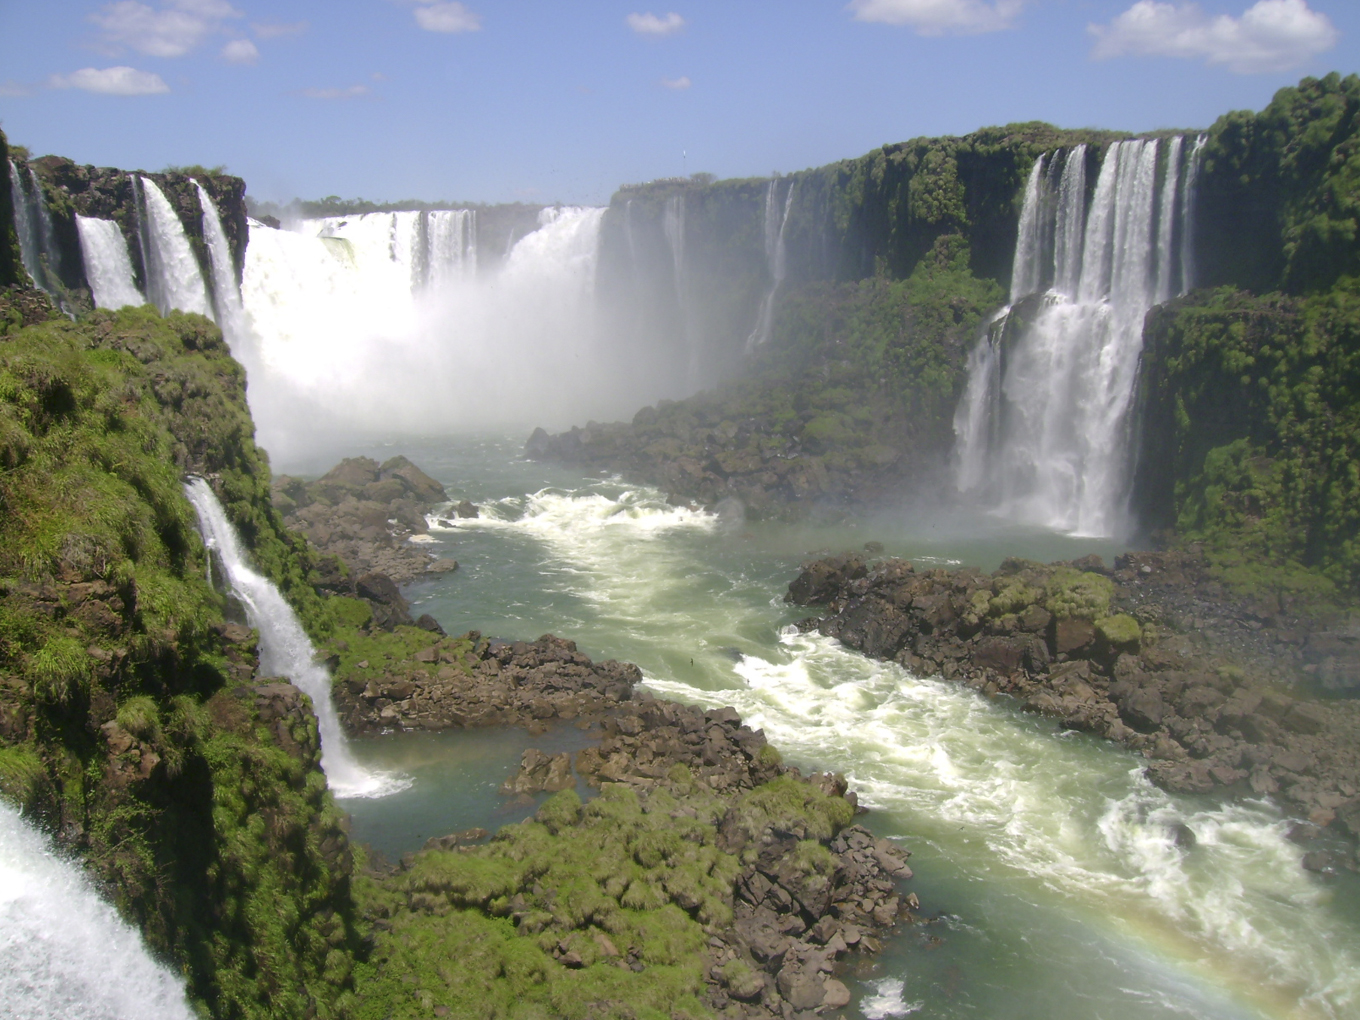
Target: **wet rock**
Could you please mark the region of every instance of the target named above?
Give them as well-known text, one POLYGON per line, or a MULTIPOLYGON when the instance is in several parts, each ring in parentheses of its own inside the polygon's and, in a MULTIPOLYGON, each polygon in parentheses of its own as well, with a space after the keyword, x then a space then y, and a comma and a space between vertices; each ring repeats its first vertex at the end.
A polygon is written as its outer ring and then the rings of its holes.
POLYGON ((479 509, 471 501, 464 499, 457 504, 454 508, 455 515, 461 519, 467 519, 478 518, 480 514, 479 509))

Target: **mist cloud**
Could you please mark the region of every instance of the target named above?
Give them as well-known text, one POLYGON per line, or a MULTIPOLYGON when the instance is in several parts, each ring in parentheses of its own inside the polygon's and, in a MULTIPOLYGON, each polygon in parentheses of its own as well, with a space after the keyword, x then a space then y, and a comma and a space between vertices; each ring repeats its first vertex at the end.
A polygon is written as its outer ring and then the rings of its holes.
POLYGON ((628 26, 635 32, 642 35, 659 36, 669 35, 679 31, 685 26, 686 22, 678 13, 670 12, 661 17, 648 11, 647 13, 629 13, 625 20, 628 26))
POLYGON ((78 89, 95 93, 123 96, 137 96, 169 93, 170 89, 159 75, 125 66, 116 66, 104 69, 86 68, 64 75, 54 75, 49 80, 50 87, 58 89, 78 89))

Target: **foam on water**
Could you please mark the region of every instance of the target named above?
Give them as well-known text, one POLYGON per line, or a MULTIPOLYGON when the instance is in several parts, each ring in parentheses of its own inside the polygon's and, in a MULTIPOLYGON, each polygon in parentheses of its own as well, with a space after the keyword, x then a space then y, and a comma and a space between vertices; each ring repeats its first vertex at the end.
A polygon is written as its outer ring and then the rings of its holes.
POLYGON ((77 865, 60 857, 45 838, 29 826, 15 810, 0 799, 0 1016, 31 1020, 188 1020, 195 1016, 188 1006, 181 980, 149 955, 139 936, 96 891, 77 865))
POLYGON ((652 678, 648 684, 662 694, 707 704, 732 703, 750 725, 764 728, 772 742, 803 760, 843 763, 851 784, 869 806, 911 819, 912 832, 928 840, 967 831, 972 864, 996 881, 1042 886, 1081 912, 1089 923, 1152 946, 1166 961, 1216 984, 1226 977, 1265 1007, 1290 1015, 1341 1018, 1360 1001, 1360 950, 1343 924, 1326 910, 1327 889, 1298 866, 1298 848, 1286 840, 1287 822, 1266 802, 1213 803, 1173 796, 1152 786, 1126 754, 1084 738, 1056 739, 1048 726, 944 681, 917 678, 895 665, 870 661, 828 638, 788 628, 780 637, 787 654, 776 662, 749 655, 734 667, 746 687, 715 692, 652 678), (1172 826, 1178 822, 1195 832, 1199 844, 1190 852, 1176 846, 1172 826))
POLYGON ((905 1017, 920 1010, 924 1006, 923 1002, 906 1003, 904 996, 904 981, 900 979, 886 978, 872 983, 875 990, 873 994, 863 997, 859 1006, 861 1013, 869 1020, 886 1020, 890 1018, 905 1017))

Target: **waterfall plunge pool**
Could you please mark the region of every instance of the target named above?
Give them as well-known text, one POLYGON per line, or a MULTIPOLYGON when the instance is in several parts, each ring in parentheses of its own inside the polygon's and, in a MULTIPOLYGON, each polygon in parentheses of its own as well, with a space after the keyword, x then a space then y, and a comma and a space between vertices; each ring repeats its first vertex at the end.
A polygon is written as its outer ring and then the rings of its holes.
MULTIPOLYGON (((801 768, 843 771, 871 811, 865 822, 913 851, 914 889, 932 923, 903 931, 877 961, 852 977, 860 1016, 1087 1018, 1110 1020, 1297 1018, 1340 1020, 1360 1010, 1360 879, 1314 875, 1300 868, 1301 850, 1286 838, 1290 821, 1270 802, 1169 795, 1143 780, 1134 755, 1021 712, 1017 706, 866 658, 788 626, 806 611, 782 603, 785 587, 809 555, 877 542, 918 564, 967 562, 992 570, 1007 554, 1049 560, 1118 552, 1116 545, 981 522, 951 522, 901 515, 817 527, 742 522, 669 506, 657 491, 521 460, 522 436, 387 442, 279 466, 293 473, 321 473, 343 455, 407 456, 444 483, 452 500, 471 499, 483 516, 433 528, 430 552, 459 559, 461 570, 405 589, 416 609, 434 614, 451 634, 473 628, 498 637, 532 639, 548 631, 575 640, 588 656, 635 661, 657 695, 708 706, 731 704, 801 768), (1172 830, 1181 823, 1196 832, 1195 848, 1178 847, 1172 830)), ((440 806, 455 800, 450 785, 482 783, 482 804, 491 805, 523 746, 542 746, 541 737, 495 749, 495 734, 392 734, 372 743, 373 764, 397 767, 415 780, 410 791, 385 800, 347 801, 357 839, 390 840, 393 852, 464 826, 440 806)))

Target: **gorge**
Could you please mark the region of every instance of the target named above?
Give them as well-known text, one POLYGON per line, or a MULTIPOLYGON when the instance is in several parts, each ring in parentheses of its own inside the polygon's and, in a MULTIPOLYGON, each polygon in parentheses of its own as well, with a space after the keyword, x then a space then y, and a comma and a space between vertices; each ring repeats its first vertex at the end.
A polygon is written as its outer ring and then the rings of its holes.
MULTIPOLYGON (((95 170, 50 157, 10 160, 4 255, 2 477, 0 604, 5 615, 0 747, 6 915, 45 925, 18 892, 39 873, 123 953, 106 1015, 202 1008, 216 1016, 431 1016, 533 1007, 545 1015, 687 1015, 1040 1016, 1346 1017, 1360 998, 1353 758, 1297 725, 1333 726, 1356 693, 1353 312, 1354 140, 1360 80, 1333 76, 1283 91, 1264 112, 1229 115, 1205 131, 1140 137, 1027 124, 905 143, 818 169, 762 180, 671 179, 619 189, 608 208, 332 210, 270 225, 248 217, 241 181, 219 175, 95 170), (347 541, 400 544, 457 565, 382 589, 322 550, 345 529, 347 541), (831 604, 818 626, 783 596, 809 553, 850 548, 860 557, 821 592, 831 604), (437 478, 447 498, 402 522, 395 453, 437 478), (298 489, 271 488, 271 460, 338 512, 283 524, 298 489), (1038 702, 1086 695, 1109 697, 1100 728, 1038 702), (546 801, 533 753, 566 764, 564 790, 546 801), (1134 724, 1150 683, 1166 715, 1134 724), (1166 781, 1202 767, 1217 789, 1166 781), (856 829, 844 783, 871 812, 856 829)), ((0 992, 45 1001, 31 977, 81 946, 0 969, 0 992)))

